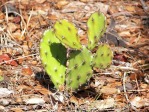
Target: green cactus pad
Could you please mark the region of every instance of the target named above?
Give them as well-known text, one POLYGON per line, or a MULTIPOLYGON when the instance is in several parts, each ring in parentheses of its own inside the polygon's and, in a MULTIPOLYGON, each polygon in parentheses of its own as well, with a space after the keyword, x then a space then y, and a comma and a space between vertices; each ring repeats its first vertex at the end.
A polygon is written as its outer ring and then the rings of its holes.
POLYGON ((93 60, 93 65, 92 63, 93 67, 97 68, 104 69, 110 66, 112 62, 113 54, 111 50, 109 45, 107 44, 101 44, 103 45, 99 45, 98 49, 95 54, 93 60))
POLYGON ((77 30, 74 25, 66 20, 59 20, 61 21, 57 21, 54 26, 54 30, 57 37, 62 43, 63 45, 67 45, 66 46, 71 48, 74 49, 80 50, 82 47, 81 43, 80 42, 77 30))
POLYGON ((102 13, 97 12, 93 13, 90 17, 87 22, 88 30, 88 48, 91 50, 96 46, 99 40, 104 33, 105 33, 106 29, 106 18, 103 13, 102 13))
POLYGON ((80 85, 81 86, 83 84, 84 84, 91 78, 92 74, 92 68, 91 66, 92 56, 90 51, 84 47, 83 47, 82 51, 74 51, 71 53, 70 54, 69 63, 67 71, 66 82, 66 88, 69 90, 73 90, 71 91, 78 89, 80 85))
POLYGON ((55 36, 53 30, 49 30, 45 31, 42 39, 40 43, 40 54, 41 60, 44 66, 46 71, 50 77, 56 88, 58 89, 62 86, 63 86, 65 81, 65 77, 66 65, 65 67, 66 59, 66 49, 59 41, 55 36))

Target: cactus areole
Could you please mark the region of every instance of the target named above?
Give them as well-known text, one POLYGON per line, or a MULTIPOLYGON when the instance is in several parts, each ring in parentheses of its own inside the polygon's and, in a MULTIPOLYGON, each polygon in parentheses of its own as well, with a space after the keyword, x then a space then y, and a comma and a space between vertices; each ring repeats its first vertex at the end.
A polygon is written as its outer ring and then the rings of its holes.
POLYGON ((92 76, 93 72, 93 68, 104 69, 108 68, 111 64, 113 56, 113 54, 108 44, 102 44, 98 45, 99 40, 106 30, 106 18, 103 13, 94 12, 90 17, 87 22, 88 30, 87 29, 88 39, 88 43, 87 45, 83 45, 81 44, 77 29, 74 24, 66 20, 61 20, 56 22, 53 29, 47 30, 44 33, 40 43, 40 54, 41 60, 45 69, 45 70, 51 79, 55 87, 56 88, 60 90, 61 87, 65 87, 66 90, 73 91, 77 90, 80 86, 86 83, 92 76), (67 48, 71 49, 71 51, 67 57, 67 48), (97 47, 96 53, 92 53, 92 50, 96 47, 97 47), (68 63, 67 67, 66 63, 68 63))

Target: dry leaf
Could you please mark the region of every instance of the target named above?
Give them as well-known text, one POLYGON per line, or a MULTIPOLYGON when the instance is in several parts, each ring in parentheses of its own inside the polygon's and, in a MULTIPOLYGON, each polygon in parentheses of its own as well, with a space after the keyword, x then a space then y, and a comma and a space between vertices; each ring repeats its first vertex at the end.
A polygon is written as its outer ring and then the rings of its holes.
POLYGON ((13 38, 17 40, 15 41, 24 41, 25 40, 25 36, 23 35, 22 34, 20 30, 18 30, 12 34, 13 38))
POLYGON ((134 107, 140 108, 145 106, 149 106, 149 99, 147 98, 145 98, 137 96, 137 97, 132 98, 130 101, 131 105, 136 106, 134 107))
POLYGON ((20 3, 26 5, 28 5, 30 2, 30 0, 21 0, 20 3))
POLYGON ((124 37, 131 37, 130 31, 129 30, 127 31, 123 31, 119 33, 119 36, 124 37))
POLYGON ((23 56, 18 56, 19 60, 18 58, 18 63, 21 64, 22 64, 22 63, 25 59, 21 57, 23 56))
POLYGON ((3 112, 5 111, 5 107, 1 105, 0 106, 0 111, 3 112))
POLYGON ((116 53, 114 56, 114 59, 118 61, 127 62, 127 59, 124 54, 120 54, 116 53))
POLYGON ((4 75, 3 74, 3 72, 0 68, 0 76, 4 75))
POLYGON ((21 21, 21 17, 19 16, 17 16, 13 18, 13 22, 16 24, 19 24, 21 21))
MULTIPOLYGON (((35 16, 40 15, 47 15, 48 13, 49 12, 39 9, 37 10, 28 12, 30 13, 30 14, 35 16)), ((36 24, 36 23, 35 22, 35 24, 36 24)))
POLYGON ((60 9, 64 6, 68 4, 69 2, 65 0, 61 0, 63 1, 58 1, 56 5, 56 8, 60 9))
POLYGON ((22 46, 23 50, 25 54, 25 55, 29 55, 30 54, 29 50, 28 43, 24 42, 24 44, 22 46))
POLYGON ((81 44, 86 45, 87 45, 88 41, 86 35, 81 35, 80 38, 81 44))
POLYGON ((19 104, 23 103, 23 98, 22 100, 21 96, 15 95, 14 98, 14 103, 19 104))
POLYGON ((140 7, 135 7, 136 13, 137 15, 142 16, 145 14, 144 10, 140 7))
POLYGON ((22 92, 26 91, 30 91, 32 88, 28 86, 24 85, 19 85, 16 89, 17 89, 17 91, 21 92, 24 91, 22 92))
POLYGON ((147 88, 149 85, 148 84, 141 84, 140 87, 144 89, 149 89, 147 88))
MULTIPOLYGON (((82 7, 86 6, 84 5, 86 4, 78 1, 73 1, 71 2, 67 5, 65 5, 67 6, 63 8, 62 12, 64 13, 73 12, 78 12, 76 11, 80 12, 79 11, 80 8, 84 9, 82 7)), ((78 15, 78 13, 76 14, 78 15)))
POLYGON ((125 6, 125 8, 126 10, 131 12, 135 12, 135 7, 133 6, 125 6))
POLYGON ((17 62, 13 60, 11 60, 11 58, 10 54, 6 53, 8 54, 4 54, 0 55, 0 63, 1 63, 5 62, 6 64, 14 66, 18 66, 17 62))
POLYGON ((90 103, 91 107, 94 108, 101 110, 105 110, 105 109, 114 107, 115 103, 113 98, 108 98, 110 99, 101 100, 97 100, 93 102, 90 103))
POLYGON ((140 24, 141 22, 141 20, 139 19, 133 18, 135 19, 132 19, 130 20, 137 24, 140 24))
POLYGON ((52 94, 52 92, 45 88, 40 85, 36 86, 35 85, 34 90, 37 92, 39 92, 44 95, 52 94))
POLYGON ((37 65, 38 62, 36 61, 31 61, 32 66, 33 65, 37 65))
POLYGON ((34 0, 38 3, 40 3, 40 4, 45 2, 47 0, 34 0))
POLYGON ((79 103, 78 99, 74 96, 73 95, 70 99, 70 102, 74 103, 75 105, 79 105, 79 103))
MULTIPOLYGON (((0 12, 0 24, 4 23, 5 14, 4 16, 4 14, 0 12)), ((0 31, 2 31, 2 28, 0 26, 0 31)))
POLYGON ((19 27, 15 24, 13 23, 8 23, 7 26, 8 24, 8 28, 7 28, 9 32, 13 32, 17 30, 18 28, 19 27))
POLYGON ((100 91, 102 93, 108 95, 114 94, 118 92, 118 89, 110 87, 104 86, 103 86, 100 91))
POLYGON ((79 0, 82 2, 86 3, 90 0, 79 0))
POLYGON ((25 112, 20 108, 11 108, 10 110, 13 112, 25 112))
POLYGON ((53 20, 57 20, 58 19, 56 15, 54 15, 50 14, 49 16, 48 14, 48 19, 53 20))
POLYGON ((130 76, 131 81, 132 80, 136 80, 137 78, 137 74, 135 73, 131 73, 130 76))
POLYGON ((27 67, 23 67, 21 72, 22 72, 23 75, 32 75, 33 73, 32 69, 30 67, 26 66, 27 67))

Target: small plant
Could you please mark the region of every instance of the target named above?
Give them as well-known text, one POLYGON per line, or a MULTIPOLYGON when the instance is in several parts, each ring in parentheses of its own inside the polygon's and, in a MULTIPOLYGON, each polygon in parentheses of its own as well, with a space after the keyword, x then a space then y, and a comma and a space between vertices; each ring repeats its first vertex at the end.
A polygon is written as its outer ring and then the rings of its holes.
POLYGON ((103 13, 94 12, 90 17, 87 22, 88 30, 87 32, 88 36, 88 43, 87 45, 83 45, 81 44, 77 29, 74 25, 66 20, 61 20, 56 22, 53 29, 52 29, 45 31, 42 39, 40 43, 40 54, 42 62, 46 71, 50 77, 56 88, 59 89, 64 86, 67 90, 72 90, 72 91, 76 90, 82 85, 86 83, 92 76, 93 72, 93 68, 104 69, 110 66, 112 61, 113 55, 112 51, 110 49, 109 45, 104 43, 99 45, 98 43, 101 36, 105 33, 106 29, 106 19, 103 13), (97 48, 96 52, 92 53, 93 49, 97 48), (67 52, 67 48, 69 48, 69 53, 67 52))

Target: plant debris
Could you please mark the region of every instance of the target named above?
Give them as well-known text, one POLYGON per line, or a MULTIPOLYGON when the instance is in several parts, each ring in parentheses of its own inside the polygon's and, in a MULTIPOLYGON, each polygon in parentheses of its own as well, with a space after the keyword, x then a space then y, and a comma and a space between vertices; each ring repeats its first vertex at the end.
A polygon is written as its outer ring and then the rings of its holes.
POLYGON ((0 80, 0 111, 5 112, 11 111, 16 112, 25 112, 23 111, 31 112, 35 111, 44 112, 50 111, 55 112, 60 111, 64 112, 77 111, 139 111, 146 112, 149 110, 149 57, 149 14, 148 10, 149 4, 149 0, 109 0, 111 1, 103 0, 58 0, 1 0, 0 3, 0 80), (98 43, 109 43, 114 54, 114 58, 111 67, 105 70, 94 70, 93 76, 87 84, 86 84, 75 93, 67 93, 63 87, 61 92, 56 90, 46 73, 41 63, 41 60, 39 54, 39 44, 45 30, 52 28, 57 20, 66 19, 74 23, 77 28, 79 28, 78 34, 81 36, 81 43, 87 43, 87 29, 86 22, 92 13, 99 10, 107 16, 107 30, 101 41, 98 43))

